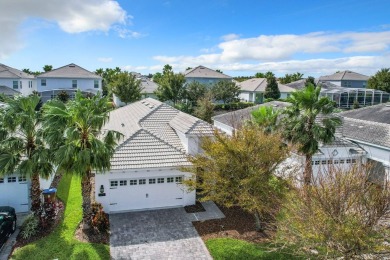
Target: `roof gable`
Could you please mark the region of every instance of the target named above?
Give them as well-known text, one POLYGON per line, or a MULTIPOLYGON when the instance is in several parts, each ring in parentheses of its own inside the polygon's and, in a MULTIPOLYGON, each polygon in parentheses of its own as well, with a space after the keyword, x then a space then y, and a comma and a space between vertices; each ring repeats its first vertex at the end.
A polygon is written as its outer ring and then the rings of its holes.
POLYGON ((232 77, 216 71, 203 66, 199 66, 185 71, 184 74, 186 78, 207 78, 226 79, 231 79, 232 77))
POLYGON ((22 78, 33 79, 34 77, 34 76, 19 70, 5 65, 4 64, 0 64, 0 78, 4 78, 15 79, 17 78, 22 79, 22 78))
POLYGON ((94 79, 101 79, 101 77, 92 72, 89 71, 73 63, 61 67, 38 75, 37 78, 75 78, 94 79))
MULTIPOLYGON (((265 92, 265 90, 267 86, 267 79, 265 78, 252 78, 239 83, 238 84, 242 91, 259 92, 265 92)), ((289 93, 294 91, 296 90, 286 85, 282 84, 278 82, 278 87, 280 92, 283 93, 289 93)))

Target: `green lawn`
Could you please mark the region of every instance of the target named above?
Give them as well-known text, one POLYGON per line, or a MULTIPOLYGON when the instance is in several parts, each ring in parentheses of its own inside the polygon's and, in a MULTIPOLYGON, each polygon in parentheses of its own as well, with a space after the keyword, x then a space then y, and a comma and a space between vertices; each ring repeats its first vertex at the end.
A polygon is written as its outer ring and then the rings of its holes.
POLYGON ((276 250, 272 247, 268 245, 258 245, 244 241, 235 239, 227 238, 218 238, 214 239, 206 240, 206 245, 212 257, 216 260, 225 260, 229 259, 240 260, 252 260, 267 259, 271 260, 292 259, 304 259, 297 256, 294 256, 287 251, 276 250))
POLYGON ((81 206, 82 202, 80 178, 76 177, 72 177, 69 175, 64 175, 58 187, 58 195, 65 204, 65 208, 63 221, 59 225, 50 235, 33 243, 27 245, 19 249, 13 254, 11 259, 26 259, 30 260, 39 259, 57 259, 61 260, 74 259, 110 259, 109 248, 107 245, 87 243, 80 242, 74 238, 75 231, 82 218, 82 210, 81 206))

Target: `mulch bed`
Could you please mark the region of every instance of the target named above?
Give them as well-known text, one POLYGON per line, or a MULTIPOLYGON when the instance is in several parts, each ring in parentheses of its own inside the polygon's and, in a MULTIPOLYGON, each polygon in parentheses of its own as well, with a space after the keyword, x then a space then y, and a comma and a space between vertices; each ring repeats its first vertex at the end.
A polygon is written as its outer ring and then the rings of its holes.
POLYGON ((197 200, 195 205, 185 206, 184 208, 187 213, 191 213, 204 212, 206 211, 203 206, 199 201, 198 202, 197 200))
POLYGON ((91 243, 97 243, 109 245, 109 232, 97 232, 91 228, 86 230, 83 230, 81 222, 75 233, 75 238, 80 241, 82 242, 91 243))
POLYGON ((16 242, 13 248, 17 248, 22 247, 28 244, 38 240, 52 233, 55 228, 57 227, 61 220, 63 216, 64 210, 64 206, 62 201, 58 200, 57 199, 58 212, 55 219, 53 220, 52 224, 48 227, 42 228, 38 228, 38 230, 36 234, 27 239, 24 239, 21 234, 21 232, 19 233, 17 237, 16 242))
POLYGON ((268 229, 267 227, 265 232, 260 232, 256 231, 255 220, 254 216, 246 212, 239 207, 234 207, 228 208, 219 206, 220 210, 225 214, 226 218, 213 220, 201 221, 192 222, 197 231, 204 241, 213 238, 231 238, 243 240, 250 242, 265 242, 270 240, 273 236, 275 231, 271 228, 270 224, 268 229))

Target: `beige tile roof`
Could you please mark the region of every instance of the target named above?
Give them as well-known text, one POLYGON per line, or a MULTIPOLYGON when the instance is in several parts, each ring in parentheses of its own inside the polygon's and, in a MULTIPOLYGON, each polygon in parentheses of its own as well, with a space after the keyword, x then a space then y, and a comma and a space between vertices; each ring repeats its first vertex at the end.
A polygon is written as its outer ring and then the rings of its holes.
POLYGON ((368 76, 364 75, 354 72, 346 70, 346 71, 337 72, 331 75, 321 76, 319 79, 319 81, 334 81, 349 80, 354 81, 352 80, 361 81, 366 81, 370 78, 368 76))
POLYGON ((0 78, 5 78, 14 79, 18 78, 33 79, 34 77, 35 76, 26 73, 17 69, 10 67, 0 63, 0 78))
MULTIPOLYGON (((265 78, 252 78, 239 83, 238 84, 238 85, 241 89, 241 91, 256 92, 265 92, 265 91, 267 84, 267 79, 265 78)), ((286 85, 282 84, 278 82, 278 87, 280 92, 283 93, 289 93, 294 91, 296 90, 286 85)))
POLYGON ((104 127, 105 130, 115 130, 122 133, 124 137, 119 144, 111 161, 111 165, 112 169, 126 169, 162 167, 172 167, 188 165, 187 156, 181 141, 176 132, 177 131, 187 134, 195 134, 202 131, 199 129, 211 129, 208 133, 212 132, 212 126, 201 120, 186 114, 166 104, 151 98, 146 99, 133 103, 110 112, 110 119, 104 127), (176 125, 180 125, 180 128, 175 128, 176 125))
POLYGON ((232 79, 232 77, 216 71, 203 66, 199 66, 185 71, 184 74, 186 78, 213 78, 228 79, 232 79))
POLYGON ((85 69, 75 64, 72 63, 65 66, 46 72, 38 75, 37 78, 77 78, 96 79, 101 79, 101 77, 96 74, 85 69))

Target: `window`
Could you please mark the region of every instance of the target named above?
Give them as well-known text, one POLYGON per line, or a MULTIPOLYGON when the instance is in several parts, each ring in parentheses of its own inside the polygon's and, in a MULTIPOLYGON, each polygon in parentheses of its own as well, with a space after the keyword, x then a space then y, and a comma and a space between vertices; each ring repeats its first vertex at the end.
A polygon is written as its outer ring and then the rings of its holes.
POLYGON ((155 184, 156 183, 156 179, 149 179, 149 184, 155 184))
POLYGON ((22 81, 20 81, 20 89, 22 89, 22 81))
POLYGON ((77 88, 77 80, 72 80, 72 88, 77 88))
POLYGON ((130 186, 137 185, 137 180, 129 180, 129 184, 130 186))
POLYGON ((41 79, 41 86, 46 86, 46 79, 41 79))
POLYGON ((139 185, 145 185, 146 183, 146 179, 140 179, 139 181, 139 185))
POLYGON ((94 80, 94 88, 99 88, 99 81, 98 80, 94 80))
POLYGON ((351 163, 351 159, 347 159, 346 162, 347 163, 351 163))
POLYGON ((332 164, 334 162, 332 160, 328 160, 328 164, 332 164))
POLYGON ((168 177, 167 179, 167 183, 173 183, 174 181, 174 177, 168 177))
POLYGON ((326 160, 322 160, 321 163, 323 165, 324 165, 328 162, 326 160))
POLYGON ((182 181, 182 177, 176 177, 175 180, 176 178, 176 183, 181 183, 182 181))
POLYGON ((320 163, 319 159, 318 161, 317 159, 315 162, 314 160, 314 165, 319 165, 320 163))
POLYGON ((27 181, 26 176, 19 176, 18 181, 21 182, 26 182, 27 181))
POLYGON ((18 89, 18 81, 13 81, 13 89, 18 89))
POLYGON ((338 160, 334 160, 334 164, 339 164, 339 161, 338 160))
POLYGON ((0 184, 3 183, 4 183, 4 178, 0 178, 0 184))
POLYGON ((157 181, 157 183, 164 183, 164 178, 158 178, 157 181))
POLYGON ((16 177, 8 177, 8 183, 11 183, 16 182, 16 177))
POLYGON ((340 160, 340 164, 344 164, 344 160, 340 160))
POLYGON ((115 189, 118 185, 118 181, 111 181, 110 183, 110 187, 115 187, 115 189))
POLYGON ((127 186, 127 180, 120 180, 119 183, 120 186, 127 186))

